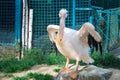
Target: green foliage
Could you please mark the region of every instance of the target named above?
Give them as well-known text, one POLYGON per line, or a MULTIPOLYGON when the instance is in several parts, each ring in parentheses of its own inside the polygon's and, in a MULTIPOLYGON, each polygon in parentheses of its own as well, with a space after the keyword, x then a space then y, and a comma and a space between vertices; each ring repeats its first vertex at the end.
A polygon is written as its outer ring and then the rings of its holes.
POLYGON ((30 67, 36 64, 38 64, 37 60, 33 57, 34 58, 24 58, 21 60, 17 60, 16 58, 12 58, 1 60, 0 61, 0 71, 3 72, 15 72, 25 70, 32 68, 30 67))
POLYGON ((54 78, 50 75, 46 74, 46 75, 35 73, 31 73, 27 74, 27 76, 19 77, 12 78, 14 79, 12 80, 31 80, 29 79, 36 80, 54 80, 54 78))
POLYGON ((39 57, 40 56, 35 55, 37 56, 30 55, 29 56, 25 56, 23 59, 19 60, 15 58, 11 58, 0 60, 0 71, 3 72, 15 72, 25 70, 30 69, 33 65, 38 64, 39 60, 38 61, 39 57))
POLYGON ((19 67, 18 63, 19 65, 19 61, 18 60, 14 58, 9 58, 11 59, 0 60, 0 71, 9 72, 15 72, 19 67))
POLYGON ((61 70, 59 69, 54 69, 55 72, 59 72, 61 70))
POLYGON ((0 60, 5 59, 3 58, 10 59, 8 58, 13 58, 17 55, 13 54, 3 53, 5 54, 0 54, 0 60))
POLYGON ((3 77, 13 77, 13 75, 9 73, 6 73, 6 75, 5 73, 3 77))
POLYGON ((60 55, 56 56, 55 54, 49 54, 48 56, 47 54, 46 61, 48 62, 45 62, 49 65, 60 64, 65 64, 66 60, 64 56, 60 55))
POLYGON ((56 55, 54 54, 56 53, 50 53, 52 54, 46 53, 48 54, 44 54, 40 53, 43 52, 39 49, 35 49, 31 50, 25 53, 25 55, 24 59, 29 59, 27 58, 31 59, 29 58, 34 59, 35 62, 37 62, 37 64, 46 64, 50 65, 59 64, 65 64, 65 57, 60 54, 56 55))
POLYGON ((98 54, 95 54, 92 56, 94 59, 95 60, 94 65, 98 66, 107 67, 116 68, 120 69, 120 58, 118 58, 115 56, 109 53, 110 54, 106 53, 102 55, 98 54))
POLYGON ((26 51, 24 58, 20 60, 18 60, 15 58, 9 58, 0 60, 0 71, 3 72, 16 72, 30 69, 33 65, 40 64, 49 64, 47 65, 61 64, 65 63, 65 58, 61 55, 55 56, 57 55, 50 53, 52 54, 41 54, 41 51, 36 49, 32 49, 34 50, 26 51))
POLYGON ((16 77, 12 79, 14 80, 29 80, 26 76, 24 77, 16 77))
POLYGON ((27 76, 30 78, 37 80, 53 80, 53 77, 50 75, 46 74, 46 75, 34 73, 29 73, 27 76))
POLYGON ((26 70, 32 68, 30 67, 34 65, 38 63, 37 62, 34 58, 25 58, 19 61, 20 63, 21 64, 16 64, 20 66, 19 70, 21 71, 22 70, 26 70))
MULTIPOLYGON (((15 58, 11 57, 13 58, 9 58, 0 60, 0 72, 16 72, 30 69, 33 66, 37 64, 41 64, 56 65, 65 65, 66 60, 65 57, 60 54, 56 55, 55 54, 55 53, 48 54, 47 52, 47 54, 43 54, 40 52, 43 52, 39 49, 34 49, 27 51, 23 54, 25 55, 23 59, 19 60, 15 58)), ((108 54, 107 53, 102 55, 102 57, 100 54, 94 53, 93 56, 92 56, 95 61, 93 64, 97 66, 107 67, 118 68, 120 69, 120 59, 115 57, 114 55, 108 54)), ((75 63, 75 60, 74 60, 72 61, 71 62, 71 63, 75 63)))

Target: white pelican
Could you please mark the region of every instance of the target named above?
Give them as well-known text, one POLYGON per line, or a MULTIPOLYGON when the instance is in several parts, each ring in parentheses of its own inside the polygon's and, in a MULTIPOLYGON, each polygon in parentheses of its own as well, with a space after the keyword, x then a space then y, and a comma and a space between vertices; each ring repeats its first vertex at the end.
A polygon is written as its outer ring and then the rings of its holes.
POLYGON ((76 60, 76 70, 78 70, 79 62, 80 61, 82 60, 84 63, 90 64, 88 63, 93 63, 94 61, 89 55, 89 51, 91 46, 90 46, 94 41, 97 45, 98 44, 101 42, 101 37, 98 33, 97 31, 96 33, 94 26, 90 23, 88 22, 84 23, 80 29, 79 31, 75 30, 65 27, 65 20, 67 17, 67 10, 65 9, 61 9, 59 13, 60 21, 60 26, 56 25, 49 25, 47 26, 47 30, 49 35, 50 41, 56 45, 58 50, 59 50, 62 55, 66 57, 67 60, 65 68, 67 69, 68 67, 69 62, 70 58, 72 60, 76 60), (88 40, 89 39, 91 40, 88 40))

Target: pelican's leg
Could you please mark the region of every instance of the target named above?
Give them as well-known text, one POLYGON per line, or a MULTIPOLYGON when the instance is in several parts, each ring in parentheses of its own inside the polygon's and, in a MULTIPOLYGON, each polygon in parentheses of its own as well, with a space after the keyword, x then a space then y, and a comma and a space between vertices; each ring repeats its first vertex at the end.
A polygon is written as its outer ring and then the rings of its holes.
POLYGON ((61 72, 68 71, 69 69, 68 64, 69 66, 69 60, 70 60, 67 56, 66 60, 66 64, 65 68, 60 71, 61 72))
POLYGON ((74 79, 76 79, 78 73, 79 61, 77 59, 75 67, 75 71, 71 72, 69 75, 74 79))
POLYGON ((66 64, 65 68, 68 68, 69 62, 70 61, 68 57, 67 56, 66 64))
POLYGON ((79 63, 78 59, 76 62, 76 71, 78 71, 79 63))

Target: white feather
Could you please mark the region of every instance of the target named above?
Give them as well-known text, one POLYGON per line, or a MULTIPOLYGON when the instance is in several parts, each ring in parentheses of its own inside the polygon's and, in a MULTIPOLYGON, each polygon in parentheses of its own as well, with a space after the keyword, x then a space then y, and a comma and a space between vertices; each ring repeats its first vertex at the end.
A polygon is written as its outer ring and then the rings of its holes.
MULTIPOLYGON (((69 28, 64 27, 64 33, 63 40, 61 41, 59 41, 59 35, 55 33, 58 32, 59 32, 59 26, 57 25, 49 25, 47 28, 48 34, 49 32, 49 37, 51 41, 55 42, 56 45, 58 49, 62 54, 63 55, 66 57, 70 58, 68 59, 78 60, 76 61, 81 61, 81 60, 86 63, 91 63, 95 61, 89 56, 89 52, 90 48, 88 45, 88 34, 92 35, 96 41, 100 42, 101 40, 101 39, 100 35, 96 32, 94 26, 90 23, 88 22, 84 24, 83 25, 80 29, 81 30, 76 31, 78 30, 74 30, 69 28)), ((58 14, 60 15, 63 13, 58 14)), ((65 12, 65 10, 62 11, 65 12)))

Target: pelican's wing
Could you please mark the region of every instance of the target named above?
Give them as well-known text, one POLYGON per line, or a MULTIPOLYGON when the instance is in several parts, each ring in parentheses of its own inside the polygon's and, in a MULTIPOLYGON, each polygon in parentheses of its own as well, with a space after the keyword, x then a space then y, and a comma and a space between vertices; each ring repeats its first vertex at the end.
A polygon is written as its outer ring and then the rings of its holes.
POLYGON ((58 51, 55 43, 55 38, 57 35, 59 27, 58 25, 48 25, 47 27, 47 31, 49 35, 49 38, 53 45, 55 49, 56 55, 58 51))
POLYGON ((48 33, 50 30, 58 30, 59 28, 59 26, 57 25, 48 25, 47 28, 48 33))
POLYGON ((97 50, 98 50, 98 46, 99 46, 101 54, 102 54, 102 50, 101 41, 101 37, 97 31, 95 31, 95 29, 93 25, 91 23, 87 22, 88 23, 83 24, 80 30, 79 31, 80 41, 83 41, 81 42, 87 45, 89 45, 89 47, 95 47, 96 49, 97 50))
POLYGON ((57 25, 48 25, 47 28, 47 32, 48 30, 49 37, 52 43, 55 39, 56 35, 58 32, 59 26, 57 25))

